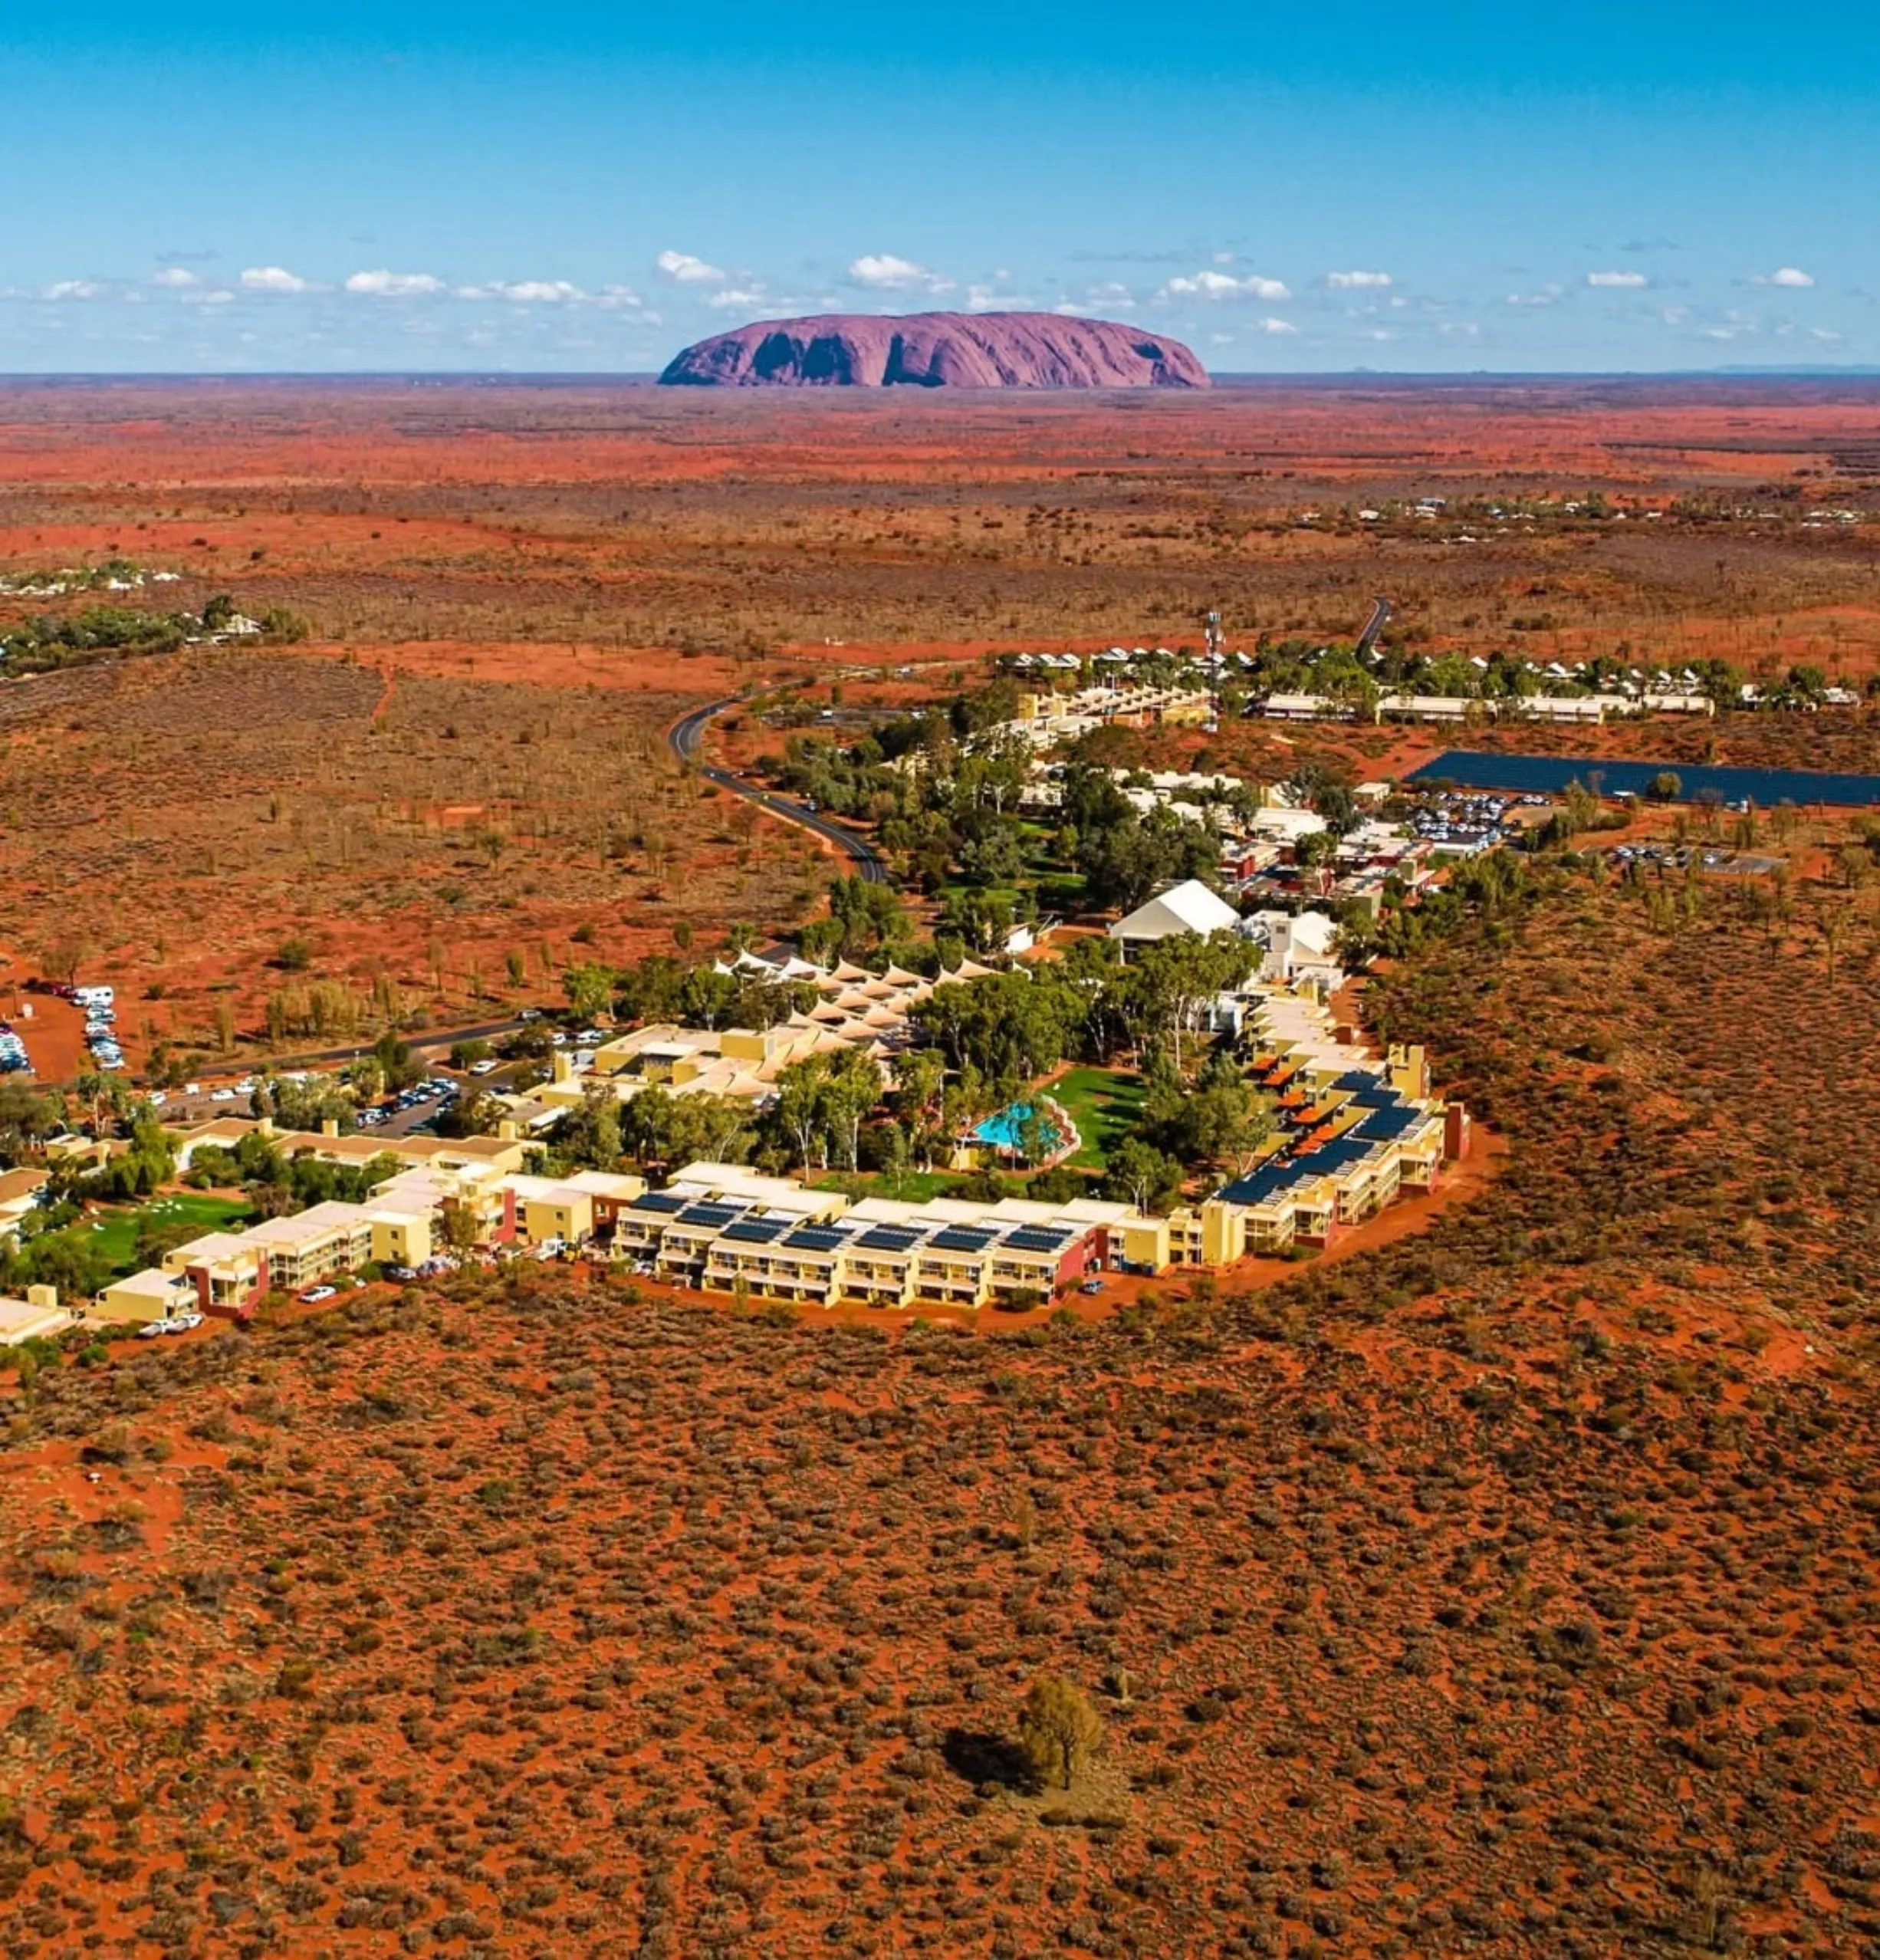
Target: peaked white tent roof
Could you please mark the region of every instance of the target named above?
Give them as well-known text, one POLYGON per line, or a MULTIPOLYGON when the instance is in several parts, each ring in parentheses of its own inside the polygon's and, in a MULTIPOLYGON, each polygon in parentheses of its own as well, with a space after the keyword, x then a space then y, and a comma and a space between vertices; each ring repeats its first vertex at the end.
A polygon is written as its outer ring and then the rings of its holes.
POLYGON ((1211 889, 1199 880, 1190 880, 1160 894, 1109 929, 1110 937, 1127 942, 1155 941, 1187 932, 1205 935, 1218 930, 1238 927, 1239 915, 1211 889))

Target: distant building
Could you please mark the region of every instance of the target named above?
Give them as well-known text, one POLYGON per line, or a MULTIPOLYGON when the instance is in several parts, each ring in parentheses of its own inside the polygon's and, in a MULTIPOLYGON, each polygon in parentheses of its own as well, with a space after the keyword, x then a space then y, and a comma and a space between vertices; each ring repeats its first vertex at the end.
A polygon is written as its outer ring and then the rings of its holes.
POLYGON ((73 1310, 59 1305, 55 1289, 51 1286, 35 1285, 27 1287, 25 1297, 0 1297, 0 1347, 18 1345, 30 1340, 54 1337, 71 1329, 78 1317, 73 1310))
POLYGON ((0 1239, 17 1238, 21 1223, 38 1205, 50 1177, 45 1171, 24 1167, 0 1172, 0 1239))
POLYGON ((1206 935, 1218 930, 1238 929, 1241 916, 1227 902, 1199 880, 1189 880, 1155 897, 1109 929, 1109 936, 1119 942, 1125 949, 1151 944, 1185 933, 1206 935))

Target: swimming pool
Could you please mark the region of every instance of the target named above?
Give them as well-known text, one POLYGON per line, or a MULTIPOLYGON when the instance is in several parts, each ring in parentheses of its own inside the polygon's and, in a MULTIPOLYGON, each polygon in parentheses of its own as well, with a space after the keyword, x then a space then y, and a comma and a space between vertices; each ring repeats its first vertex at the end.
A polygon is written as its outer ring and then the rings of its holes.
POLYGON ((1880 775, 1597 758, 1450 751, 1412 772, 1408 781, 1425 785, 1446 781, 1464 788, 1558 795, 1575 782, 1602 795, 1648 795, 1655 779, 1665 772, 1678 777, 1681 802, 1713 797, 1724 803, 1750 801, 1765 810, 1786 801, 1799 806, 1822 804, 1862 807, 1880 803, 1880 775))
MULTIPOLYGON (((1033 1105, 1014 1103, 982 1120, 971 1133, 971 1141, 1015 1153, 1024 1147, 1026 1126, 1033 1113, 1033 1105)), ((1060 1143, 1057 1126, 1046 1113, 1044 1122, 1044 1153, 1048 1156, 1060 1143)))

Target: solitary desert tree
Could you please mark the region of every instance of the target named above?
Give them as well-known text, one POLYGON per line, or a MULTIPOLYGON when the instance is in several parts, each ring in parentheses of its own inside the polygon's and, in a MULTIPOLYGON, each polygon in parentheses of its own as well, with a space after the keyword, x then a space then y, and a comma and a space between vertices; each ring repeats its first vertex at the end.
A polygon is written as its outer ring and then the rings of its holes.
POLYGON ((1085 1693, 1063 1677, 1048 1676, 1034 1682, 1020 1711, 1020 1743, 1028 1763, 1041 1782, 1070 1789, 1076 1776, 1086 1768, 1103 1738, 1103 1724, 1085 1693))

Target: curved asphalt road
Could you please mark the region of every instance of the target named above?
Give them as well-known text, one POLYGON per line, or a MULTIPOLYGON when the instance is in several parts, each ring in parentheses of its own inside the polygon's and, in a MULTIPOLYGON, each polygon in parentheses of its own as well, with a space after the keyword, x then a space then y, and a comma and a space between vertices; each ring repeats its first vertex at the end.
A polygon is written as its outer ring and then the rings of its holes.
POLYGON ((1389 620, 1392 609, 1390 603, 1385 597, 1379 597, 1374 600, 1374 612, 1356 643, 1356 653, 1361 658, 1369 652, 1377 636, 1389 620))
POLYGON ((830 843, 851 861, 858 875, 868 883, 886 885, 892 883, 883 861, 868 840, 800 804, 719 768, 698 761, 698 751, 706 727, 715 715, 738 704, 735 699, 725 699, 698 708, 674 725, 668 732, 668 744, 679 761, 695 764, 703 779, 830 843))

